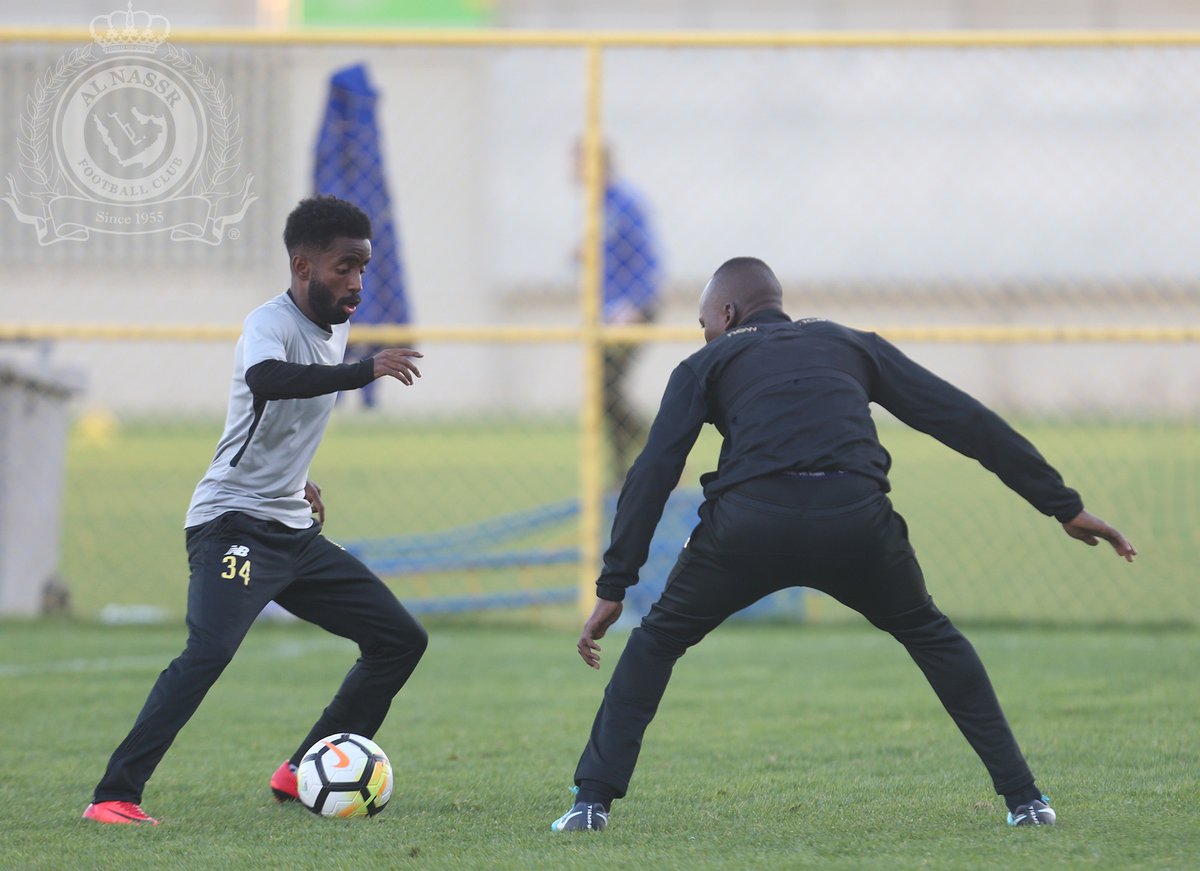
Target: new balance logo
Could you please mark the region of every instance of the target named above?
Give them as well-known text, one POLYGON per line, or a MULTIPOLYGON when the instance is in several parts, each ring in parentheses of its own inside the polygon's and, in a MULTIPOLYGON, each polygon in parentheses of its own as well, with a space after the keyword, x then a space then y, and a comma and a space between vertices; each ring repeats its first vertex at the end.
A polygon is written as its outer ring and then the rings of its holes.
POLYGON ((247 546, 237 545, 231 545, 226 552, 226 556, 231 555, 244 558, 249 556, 249 549, 247 546))

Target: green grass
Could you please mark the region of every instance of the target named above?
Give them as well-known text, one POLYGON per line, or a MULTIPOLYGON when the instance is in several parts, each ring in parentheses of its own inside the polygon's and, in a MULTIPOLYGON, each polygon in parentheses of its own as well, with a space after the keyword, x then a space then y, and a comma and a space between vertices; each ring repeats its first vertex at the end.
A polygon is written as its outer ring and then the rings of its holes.
POLYGON ((984 659, 1028 757, 1059 812, 1061 825, 1045 830, 1009 829, 982 768, 903 652, 890 638, 861 625, 804 627, 729 625, 684 657, 648 737, 630 795, 617 805, 607 833, 577 836, 550 833, 548 824, 567 807, 572 770, 624 635, 608 639, 600 674, 577 661, 574 620, 560 627, 505 628, 478 621, 433 623, 427 657, 398 699, 377 739, 394 761, 398 786, 391 806, 374 820, 329 821, 270 801, 265 781, 328 700, 355 654, 348 645, 303 625, 257 627, 150 781, 144 805, 165 822, 157 830, 98 826, 78 819, 109 753, 128 728, 155 676, 183 644, 182 626, 114 628, 75 622, 6 623, 0 629, 0 673, 8 769, 0 784, 0 867, 8 869, 168 868, 661 869, 990 869, 995 868, 1184 869, 1200 854, 1200 720, 1194 681, 1200 634, 1189 631, 976 629, 969 633, 984 659))
MULTIPOLYGON (((1065 537, 1057 523, 1038 514, 978 464, 905 427, 881 423, 881 437, 893 456, 893 500, 907 520, 932 593, 943 609, 960 620, 991 623, 1200 624, 1200 591, 1195 583, 1194 554, 1200 522, 1200 438, 1193 422, 1140 422, 1032 421, 1020 427, 1083 495, 1089 508, 1125 530, 1141 553, 1132 567, 1101 550, 1090 551, 1065 537)), ((327 534, 336 540, 403 535, 447 528, 578 495, 580 442, 573 422, 526 419, 420 422, 346 415, 336 418, 314 463, 313 476, 322 486, 328 510, 327 534)), ((152 604, 181 617, 186 583, 182 518, 193 488, 211 456, 221 426, 218 421, 124 421, 112 439, 89 439, 78 429, 70 441, 61 569, 72 589, 77 615, 92 618, 107 604, 152 604)), ((402 598, 455 595, 482 589, 510 589, 523 584, 560 587, 577 583, 577 571, 559 566, 518 576, 516 572, 388 578, 402 598)), ((699 473, 715 467, 717 436, 707 427, 680 484, 695 489, 699 473)), ((528 544, 562 547, 578 543, 574 524, 567 524, 528 544)), ((821 620, 846 619, 837 605, 817 601, 812 612, 821 620)))

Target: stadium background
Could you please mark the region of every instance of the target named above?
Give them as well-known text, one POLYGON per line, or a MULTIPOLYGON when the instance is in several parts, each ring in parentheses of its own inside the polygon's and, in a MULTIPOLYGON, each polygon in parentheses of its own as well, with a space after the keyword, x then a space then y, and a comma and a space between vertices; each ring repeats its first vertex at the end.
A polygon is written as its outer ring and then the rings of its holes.
MULTIPOLYGON (((717 4, 617 4, 606 20, 586 4, 445 4, 451 23, 580 27, 576 30, 311 31, 298 39, 260 29, 225 35, 194 28, 249 23, 218 3, 202 21, 161 3, 151 9, 172 19, 171 43, 191 51, 223 81, 240 122, 239 164, 258 198, 232 236, 213 247, 129 234, 42 247, 5 209, 2 355, 23 365, 81 373, 87 388, 71 401, 58 566, 79 616, 129 615, 145 604, 177 619, 183 607, 182 511, 220 433, 233 339, 244 314, 287 282, 279 228, 294 202, 311 191, 311 157, 331 72, 364 61, 382 97, 383 140, 415 322, 392 336, 426 351, 425 378, 412 390, 385 384, 379 409, 367 413, 348 396, 315 463, 335 540, 370 543, 404 569, 389 577, 406 601, 560 601, 587 587, 602 542, 608 496, 595 361, 602 342, 645 342, 636 377, 638 405, 651 412, 672 365, 699 344, 694 301, 709 272, 729 255, 757 254, 778 269, 792 316, 821 315, 878 331, 1008 416, 1039 445, 1096 512, 1120 523, 1143 552, 1135 568, 1077 552, 1058 531, 975 465, 881 418, 882 437, 897 460, 893 478, 937 600, 961 620, 1196 624, 1200 614, 1187 547, 1196 539, 1199 255, 1189 241, 1197 207, 1200 35, 1122 31, 1124 3, 1072 5, 1108 18, 1040 20, 1029 3, 986 12, 978 3, 926 3, 914 26, 1110 28, 1085 31, 858 32, 849 28, 897 26, 881 4, 788 4, 757 3, 740 20, 717 4), (618 171, 647 196, 664 251, 666 307, 657 327, 620 333, 596 325, 594 261, 572 255, 596 228, 595 189, 580 192, 571 181, 571 146, 581 133, 613 144, 618 171), (712 27, 692 32, 595 30, 589 26, 712 27), (799 34, 778 27, 834 28, 799 34)), ((88 42, 88 8, 54 32, 4 32, 0 167, 19 173, 18 121, 27 96, 64 53, 88 42)), ((715 441, 706 434, 681 481, 686 490, 715 462, 715 441)), ((800 605, 806 619, 839 620, 839 609, 811 599, 800 605)), ((1184 4, 1138 4, 1142 14, 1183 15, 1184 4)), ((673 544, 682 541, 691 508, 682 504, 673 544)), ((5 503, 57 501, 41 489, 5 503)))

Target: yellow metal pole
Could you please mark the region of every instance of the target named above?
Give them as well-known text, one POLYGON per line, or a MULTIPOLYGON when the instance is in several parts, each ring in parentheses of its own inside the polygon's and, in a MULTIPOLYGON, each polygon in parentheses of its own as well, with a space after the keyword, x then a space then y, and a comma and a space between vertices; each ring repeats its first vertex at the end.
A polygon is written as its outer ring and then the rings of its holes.
MULTIPOLYGON (((948 30, 926 31, 618 31, 455 29, 430 30, 391 28, 360 29, 346 28, 330 29, 312 28, 266 29, 225 28, 219 29, 182 29, 169 33, 173 44, 262 45, 440 46, 637 47, 711 48, 757 47, 764 48, 858 48, 883 46, 897 48, 1061 48, 1194 46, 1200 44, 1200 30, 948 30)), ((0 43, 89 43, 93 38, 88 29, 80 27, 5 27, 0 27, 0 43)))
POLYGON ((585 198, 581 271, 583 380, 581 412, 580 499, 580 529, 579 608, 585 617, 595 601, 594 585, 600 561, 603 488, 602 475, 602 392, 601 295, 603 199, 602 86, 602 49, 598 42, 590 42, 585 49, 586 79, 586 113, 583 141, 583 155, 585 198))
MULTIPOLYGON (((630 344, 669 342, 696 345, 697 327, 680 325, 639 324, 635 325, 590 327, 562 326, 409 326, 375 325, 351 326, 351 341, 373 344, 437 343, 578 344, 585 341, 630 344)), ((935 344, 1177 344, 1200 343, 1200 326, 1165 326, 1147 325, 1119 326, 1066 324, 1042 327, 1035 326, 967 324, 943 326, 880 325, 856 324, 858 328, 876 331, 892 341, 935 344)), ((234 342, 241 335, 241 326, 228 325, 164 324, 0 323, 0 341, 134 341, 179 343, 234 342)))

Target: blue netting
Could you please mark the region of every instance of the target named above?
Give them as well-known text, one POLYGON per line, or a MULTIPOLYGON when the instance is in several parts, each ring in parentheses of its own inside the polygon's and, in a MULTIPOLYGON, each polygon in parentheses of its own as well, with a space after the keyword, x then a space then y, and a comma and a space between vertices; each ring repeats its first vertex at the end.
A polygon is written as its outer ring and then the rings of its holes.
MULTIPOLYGON (((509 543, 531 535, 552 531, 579 513, 578 501, 566 500, 438 532, 401 537, 366 539, 346 542, 344 546, 382 576, 559 565, 574 567, 581 555, 577 547, 510 547, 509 543)), ((628 590, 621 625, 636 625, 660 596, 675 561, 697 522, 697 509, 703 498, 700 490, 676 490, 665 507, 638 584, 628 590)), ((432 597, 406 601, 406 606, 416 613, 457 612, 568 603, 578 595, 576 585, 463 596, 432 597)), ((805 589, 794 588, 774 594, 739 613, 738 617, 802 619, 805 612, 805 589)), ((610 519, 615 508, 615 498, 606 506, 610 519)))

